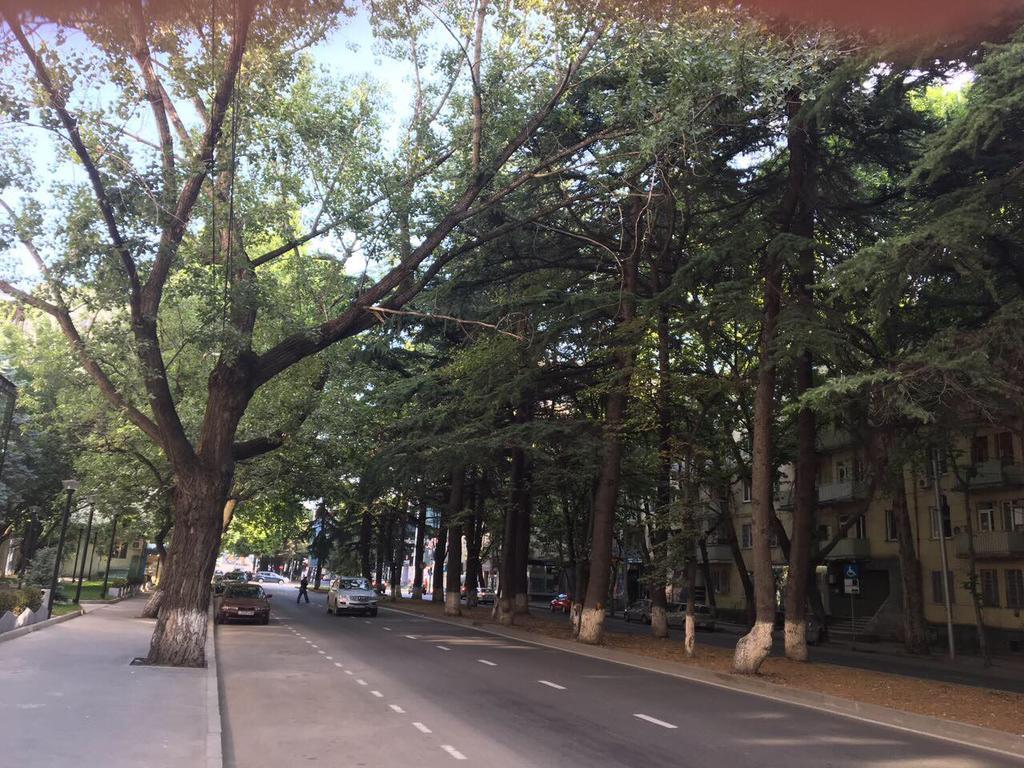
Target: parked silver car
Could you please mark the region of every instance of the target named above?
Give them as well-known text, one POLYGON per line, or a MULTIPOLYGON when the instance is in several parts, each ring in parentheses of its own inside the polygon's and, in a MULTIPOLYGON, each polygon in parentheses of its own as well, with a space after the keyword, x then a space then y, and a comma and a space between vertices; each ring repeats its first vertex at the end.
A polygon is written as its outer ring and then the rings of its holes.
MULTIPOLYGON (((629 606, 624 612, 624 617, 626 622, 637 621, 649 625, 651 621, 651 601, 647 599, 642 599, 629 606)), ((716 621, 715 612, 707 606, 699 603, 694 607, 695 628, 710 631, 716 630, 716 621)), ((669 627, 685 627, 685 603, 667 603, 666 610, 666 618, 669 627)))
POLYGON ((378 609, 378 596, 364 577, 343 577, 336 578, 331 584, 327 599, 327 612, 337 615, 348 614, 359 614, 373 617, 377 615, 378 609))
POLYGON ((274 572, 268 571, 258 571, 255 576, 255 581, 259 582, 278 583, 282 583, 285 581, 284 577, 274 572))

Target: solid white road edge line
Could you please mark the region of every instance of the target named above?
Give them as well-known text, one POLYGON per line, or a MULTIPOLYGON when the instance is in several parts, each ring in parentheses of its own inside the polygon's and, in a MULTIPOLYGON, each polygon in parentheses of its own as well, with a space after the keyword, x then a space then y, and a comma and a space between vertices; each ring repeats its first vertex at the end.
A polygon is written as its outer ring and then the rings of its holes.
POLYGON ((450 745, 441 745, 441 748, 449 754, 456 760, 467 760, 466 756, 450 745))
POLYGON ((421 722, 414 722, 411 724, 423 733, 428 734, 432 733, 431 729, 430 729, 421 722))
POLYGON ((537 682, 541 684, 552 688, 558 690, 566 690, 565 686, 560 685, 546 680, 538 680, 537 682))
POLYGON ((672 724, 644 714, 634 713, 634 717, 668 729, 676 729, 679 727, 672 724))

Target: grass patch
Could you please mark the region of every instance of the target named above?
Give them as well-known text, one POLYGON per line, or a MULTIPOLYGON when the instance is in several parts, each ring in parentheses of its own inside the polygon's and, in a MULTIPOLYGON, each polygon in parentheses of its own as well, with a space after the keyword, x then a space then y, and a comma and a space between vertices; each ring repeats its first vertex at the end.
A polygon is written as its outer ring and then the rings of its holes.
POLYGON ((65 615, 71 613, 76 613, 80 611, 80 607, 72 603, 66 604, 54 604, 51 614, 51 617, 55 617, 65 615))

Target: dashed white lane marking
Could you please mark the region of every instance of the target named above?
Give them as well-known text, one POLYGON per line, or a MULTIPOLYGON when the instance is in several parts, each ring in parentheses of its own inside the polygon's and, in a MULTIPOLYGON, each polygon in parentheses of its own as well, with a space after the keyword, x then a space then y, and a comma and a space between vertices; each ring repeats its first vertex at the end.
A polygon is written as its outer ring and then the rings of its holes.
POLYGON ((348 675, 352 675, 354 674, 351 670, 347 670, 344 672, 348 675))
MULTIPOLYGON (((335 666, 340 668, 343 666, 342 664, 338 662, 334 662, 334 664, 335 666)), ((328 658, 330 658, 329 656, 328 658)))
POLYGON ((368 624, 372 623, 368 620, 364 620, 364 623, 368 624))
POLYGON ((437 645, 436 647, 441 650, 444 651, 449 651, 452 650, 448 647, 441 645, 437 645))
POLYGON ((419 638, 418 637, 414 635, 405 635, 405 637, 411 640, 415 640, 419 638))
POLYGON ((441 748, 449 754, 456 760, 467 760, 466 756, 450 745, 441 745, 441 748))
POLYGON ((496 666, 498 665, 494 662, 484 659, 478 659, 477 661, 485 665, 492 666, 496 666))
POLYGON ((311 647, 315 649, 319 648, 319 646, 315 644, 311 644, 311 647))
POLYGON ((305 640, 306 643, 312 645, 312 641, 308 640, 305 640))
POLYGON ((393 630, 389 627, 384 627, 382 628, 386 631, 391 631, 393 630))
POLYGON ((359 685, 364 686, 368 685, 368 684, 365 680, 361 679, 357 679, 356 681, 359 685))
POLYGON ((318 650, 318 654, 322 655, 326 655, 324 650, 318 650))
POLYGON ((431 729, 430 729, 421 722, 414 722, 411 724, 423 733, 428 734, 432 733, 431 729))
POLYGON ((383 698, 383 694, 379 691, 375 690, 371 690, 370 693, 376 697, 379 698, 383 698))
POLYGON ((333 660, 333 657, 329 655, 327 655, 325 656, 326 660, 333 660))
POLYGON ((404 714, 405 710, 401 707, 398 705, 392 704, 388 706, 395 712, 400 714, 404 714))
POLYGON ((634 713, 634 717, 668 729, 677 729, 678 726, 672 724, 644 714, 634 713))
POLYGON ((543 685, 553 688, 557 690, 566 690, 565 686, 560 685, 546 680, 538 680, 537 682, 543 685))

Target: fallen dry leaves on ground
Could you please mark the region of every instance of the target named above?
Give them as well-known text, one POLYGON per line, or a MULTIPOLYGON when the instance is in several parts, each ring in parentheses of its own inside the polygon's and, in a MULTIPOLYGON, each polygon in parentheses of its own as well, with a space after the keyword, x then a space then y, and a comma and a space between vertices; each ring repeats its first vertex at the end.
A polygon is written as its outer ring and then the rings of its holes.
MULTIPOLYGON (((1024 733, 1024 695, 1019 694, 819 663, 801 663, 771 656, 762 666, 759 679, 776 684, 823 693, 861 702, 1018 734, 1024 733)), ((696 656, 690 659, 686 657, 679 639, 660 640, 654 637, 610 632, 605 633, 604 645, 609 648, 726 673, 732 672, 732 652, 728 649, 700 645, 699 633, 696 656)), ((535 616, 516 617, 514 628, 539 635, 566 640, 572 639, 568 623, 535 616)), ((502 627, 492 616, 491 606, 463 607, 462 622, 473 625, 502 627)), ((395 607, 431 616, 443 617, 443 606, 402 598, 395 607)))

